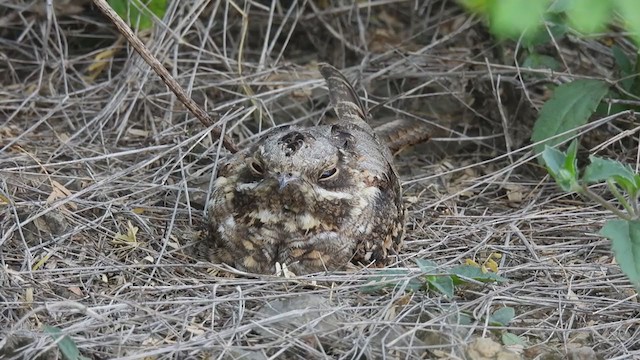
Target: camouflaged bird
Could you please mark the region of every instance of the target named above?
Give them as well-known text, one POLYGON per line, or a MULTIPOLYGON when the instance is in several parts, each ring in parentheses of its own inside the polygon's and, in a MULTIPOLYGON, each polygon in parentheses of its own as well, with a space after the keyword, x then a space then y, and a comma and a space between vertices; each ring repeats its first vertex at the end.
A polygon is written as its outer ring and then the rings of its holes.
POLYGON ((339 71, 328 65, 321 65, 320 70, 328 85, 330 100, 338 119, 334 124, 309 127, 287 126, 275 128, 265 133, 251 146, 233 155, 220 167, 208 207, 208 233, 198 246, 212 262, 228 264, 240 270, 256 273, 275 273, 277 263, 286 265, 292 273, 301 274, 342 269, 349 263, 382 266, 388 263, 390 255, 397 253, 402 244, 405 220, 401 184, 393 164, 391 151, 378 137, 366 120, 367 113, 355 91, 339 71))

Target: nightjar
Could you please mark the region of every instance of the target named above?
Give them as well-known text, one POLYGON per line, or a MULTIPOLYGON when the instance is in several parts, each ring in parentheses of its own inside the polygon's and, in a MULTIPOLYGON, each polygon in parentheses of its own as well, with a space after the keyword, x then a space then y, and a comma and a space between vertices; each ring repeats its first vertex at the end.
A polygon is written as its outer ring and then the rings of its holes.
POLYGON ((367 113, 355 91, 342 74, 330 65, 320 65, 320 71, 328 85, 331 104, 338 118, 335 123, 309 127, 285 126, 275 128, 265 133, 252 145, 233 155, 220 166, 208 207, 208 233, 197 246, 211 262, 225 263, 240 270, 256 273, 275 273, 276 263, 285 264, 295 275, 343 269, 348 263, 382 266, 388 263, 390 255, 397 253, 401 246, 404 232, 405 211, 403 206, 401 184, 393 164, 391 151, 379 138, 367 121, 367 113))

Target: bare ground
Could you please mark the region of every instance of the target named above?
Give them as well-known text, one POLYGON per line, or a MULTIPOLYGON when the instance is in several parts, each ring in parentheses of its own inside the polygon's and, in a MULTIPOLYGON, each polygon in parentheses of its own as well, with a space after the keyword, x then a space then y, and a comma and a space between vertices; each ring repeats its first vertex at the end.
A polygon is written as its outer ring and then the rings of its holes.
MULTIPOLYGON (((203 126, 192 117, 103 17, 89 3, 56 1, 55 15, 42 6, 19 1, 0 2, 0 346, 2 359, 60 358, 51 326, 68 336, 59 346, 74 342, 83 356, 96 359, 214 358, 218 359, 313 358, 360 359, 404 358, 535 359, 628 359, 640 356, 640 308, 636 293, 614 262, 608 241, 596 234, 609 213, 557 188, 533 158, 529 138, 534 119, 553 85, 579 78, 618 79, 610 46, 614 44, 630 55, 638 50, 616 31, 587 41, 571 35, 535 46, 537 52, 557 61, 557 70, 521 68, 527 52, 512 42, 500 42, 490 36, 479 18, 468 15, 451 1, 300 2, 297 6, 287 1, 195 1, 171 2, 164 24, 141 37, 200 105, 221 115, 226 131, 243 147, 256 134, 275 125, 294 121, 311 125, 327 115, 327 95, 315 63, 325 60, 342 69, 364 95, 378 123, 402 117, 429 123, 435 139, 397 156, 410 212, 405 249, 392 267, 406 273, 385 289, 370 292, 385 268, 295 277, 257 276, 189 258, 183 251, 201 224, 206 196, 217 159, 227 154, 203 126), (461 284, 452 299, 431 291, 407 291, 409 280, 422 278, 415 260, 429 259, 445 269, 473 260, 480 264, 499 253, 498 272, 508 282, 461 284), (516 317, 505 327, 489 321, 489 315, 504 307, 514 308, 516 317), (502 347, 505 334, 517 334, 525 343, 502 347)), ((590 152, 638 164, 635 116, 610 111, 584 127, 582 160, 590 152)))

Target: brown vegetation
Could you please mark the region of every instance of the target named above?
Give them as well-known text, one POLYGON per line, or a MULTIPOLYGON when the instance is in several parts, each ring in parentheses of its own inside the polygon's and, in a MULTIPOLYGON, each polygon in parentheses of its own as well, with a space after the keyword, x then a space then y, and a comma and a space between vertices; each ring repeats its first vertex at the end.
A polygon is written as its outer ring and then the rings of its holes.
MULTIPOLYGON (((415 259, 429 259, 446 268, 472 260, 481 263, 494 253, 500 253, 498 273, 510 280, 506 283, 461 285, 452 300, 430 291, 407 292, 402 281, 394 288, 368 293, 365 286, 386 270, 374 269, 291 278, 252 275, 188 258, 182 251, 202 222, 204 204, 217 159, 227 152, 185 108, 90 3, 76 1, 53 12, 25 1, 11 0, 0 5, 0 325, 0 358, 33 358, 38 354, 53 358, 56 348, 43 326, 55 326, 74 341, 84 356, 99 359, 232 358, 263 359, 270 357, 363 359, 394 358, 497 358, 478 347, 496 345, 503 358, 595 358, 589 347, 605 358, 631 358, 640 354, 640 309, 635 291, 614 263, 608 241, 595 234, 609 213, 561 192, 533 159, 528 138, 539 107, 549 97, 548 87, 578 77, 616 78, 610 46, 615 42, 631 55, 637 50, 617 33, 591 41, 571 36, 536 47, 538 52, 555 59, 562 67, 557 71, 521 68, 523 50, 491 37, 481 20, 464 12, 451 1, 299 1, 172 1, 164 22, 140 37, 200 106, 219 115, 226 132, 242 147, 257 133, 275 125, 292 122, 313 123, 328 115, 326 90, 315 65, 322 60, 342 69, 364 96, 379 124, 401 117, 425 121, 433 128, 433 141, 397 155, 410 213, 405 248, 393 268, 408 269, 407 279, 420 275, 415 259), (516 316, 508 326, 493 326, 487 316, 506 305, 515 309, 516 316), (503 332, 515 333, 528 342, 526 346, 499 347, 503 332), (497 343, 482 343, 483 336, 497 343), (463 314, 472 321, 458 321, 463 314)), ((585 128, 584 146, 601 154, 635 162, 638 146, 633 117, 594 121, 585 128)))

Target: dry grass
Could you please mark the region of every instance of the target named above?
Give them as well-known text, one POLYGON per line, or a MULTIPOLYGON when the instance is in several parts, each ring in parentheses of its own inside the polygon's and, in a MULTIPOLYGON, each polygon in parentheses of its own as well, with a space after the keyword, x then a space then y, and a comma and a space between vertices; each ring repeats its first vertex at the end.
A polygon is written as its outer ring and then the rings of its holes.
MULTIPOLYGON (((287 122, 313 123, 327 114, 327 96, 313 62, 332 62, 367 91, 369 106, 381 122, 400 116, 430 122, 436 139, 396 158, 405 183, 410 215, 405 249, 394 268, 407 269, 406 280, 420 275, 414 259, 430 259, 446 269, 470 259, 482 262, 492 253, 501 253, 499 273, 510 281, 499 284, 469 284, 460 287, 452 300, 431 292, 405 293, 406 281, 385 291, 367 292, 365 286, 384 270, 323 274, 291 279, 243 274, 188 258, 182 250, 203 218, 203 206, 217 159, 226 154, 130 48, 117 39, 116 31, 86 2, 60 7, 55 15, 16 0, 0 4, 0 290, 1 358, 56 358, 55 345, 43 326, 55 326, 75 342, 83 355, 95 359, 238 358, 330 358, 349 359, 465 357, 464 346, 480 336, 498 339, 505 330, 519 335, 530 344, 520 353, 523 358, 560 358, 573 347, 590 346, 603 358, 620 359, 640 357, 640 309, 635 292, 613 261, 608 242, 596 233, 609 214, 559 190, 532 159, 528 137, 547 85, 581 77, 616 78, 609 44, 570 37, 537 48, 563 66, 556 72, 520 69, 513 60, 523 61, 511 42, 498 46, 481 24, 448 1, 371 1, 352 6, 339 1, 302 2, 297 7, 284 0, 269 8, 271 1, 172 1, 164 24, 145 36, 148 46, 200 104, 223 115, 225 128, 242 146, 261 130, 287 122), (505 305, 515 308, 516 317, 507 327, 491 326, 486 316, 505 305), (90 76, 97 55, 111 49, 115 55, 105 59, 102 71, 90 76), (470 323, 456 321, 463 314, 472 316, 470 323), (137 235, 119 239, 135 226, 137 235)), ((585 127, 583 145, 605 155, 637 161, 636 117, 612 116, 585 127)), ((637 51, 623 38, 613 33, 606 41, 618 43, 629 55, 637 51)))

